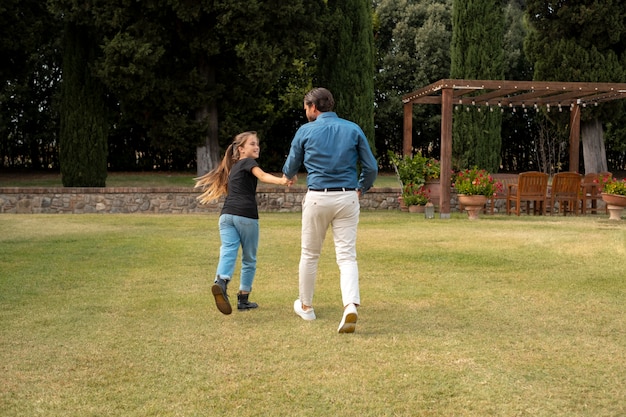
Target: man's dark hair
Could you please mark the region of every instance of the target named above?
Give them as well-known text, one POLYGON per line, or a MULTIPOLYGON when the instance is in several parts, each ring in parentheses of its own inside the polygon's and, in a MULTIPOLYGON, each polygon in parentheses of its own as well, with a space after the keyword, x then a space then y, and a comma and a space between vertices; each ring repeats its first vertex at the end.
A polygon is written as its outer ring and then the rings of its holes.
POLYGON ((320 112, 329 112, 333 110, 335 102, 333 97, 330 91, 324 88, 314 88, 305 95, 304 100, 305 104, 310 105, 314 104, 320 112))

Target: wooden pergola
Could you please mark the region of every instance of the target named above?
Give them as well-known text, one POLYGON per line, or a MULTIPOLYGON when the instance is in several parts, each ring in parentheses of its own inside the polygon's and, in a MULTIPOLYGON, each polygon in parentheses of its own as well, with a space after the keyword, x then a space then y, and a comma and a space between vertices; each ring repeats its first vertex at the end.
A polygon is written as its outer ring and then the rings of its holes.
POLYGON ((577 167, 579 163, 580 123, 581 108, 588 106, 596 106, 601 103, 618 99, 626 98, 626 83, 546 82, 534 81, 481 80, 442 79, 402 97, 404 108, 404 125, 403 152, 406 156, 412 153, 412 126, 413 104, 441 104, 441 191, 439 209, 441 218, 450 218, 450 198, 452 147, 452 119, 454 106, 481 106, 498 111, 508 108, 535 108, 543 107, 559 110, 570 109, 570 167, 577 167))

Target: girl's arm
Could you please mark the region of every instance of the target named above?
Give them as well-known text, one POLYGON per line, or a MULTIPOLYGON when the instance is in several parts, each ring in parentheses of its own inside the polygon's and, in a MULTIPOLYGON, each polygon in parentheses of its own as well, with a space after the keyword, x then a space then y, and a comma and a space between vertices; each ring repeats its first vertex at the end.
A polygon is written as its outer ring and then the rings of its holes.
POLYGON ((251 173, 261 181, 265 183, 280 185, 288 185, 290 181, 284 177, 278 177, 270 174, 263 171, 260 167, 257 166, 252 169, 251 173))

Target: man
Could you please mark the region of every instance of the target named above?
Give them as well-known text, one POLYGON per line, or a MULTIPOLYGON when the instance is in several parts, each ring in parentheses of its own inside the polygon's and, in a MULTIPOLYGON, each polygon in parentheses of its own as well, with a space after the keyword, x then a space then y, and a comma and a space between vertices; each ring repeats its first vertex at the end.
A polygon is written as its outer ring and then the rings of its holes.
POLYGON ((298 129, 291 144, 290 151, 282 170, 285 177, 292 181, 303 163, 307 173, 308 191, 302 204, 301 256, 299 266, 299 297, 294 303, 294 312, 305 320, 312 320, 316 318, 312 303, 318 263, 327 229, 332 226, 337 263, 340 271, 340 283, 344 312, 338 329, 338 333, 354 333, 357 320, 357 308, 360 304, 359 277, 356 255, 356 239, 360 210, 359 197, 372 186, 378 173, 377 162, 362 130, 357 124, 340 118, 333 112, 334 100, 331 92, 324 88, 315 88, 304 96, 304 109, 309 122, 298 129), (361 165, 361 174, 357 175, 357 163, 361 165))

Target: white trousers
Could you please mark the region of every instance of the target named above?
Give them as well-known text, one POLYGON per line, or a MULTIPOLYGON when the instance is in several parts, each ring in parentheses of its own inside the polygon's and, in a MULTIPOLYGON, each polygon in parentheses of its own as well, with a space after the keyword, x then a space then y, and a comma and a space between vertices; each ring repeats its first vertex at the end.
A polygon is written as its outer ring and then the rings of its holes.
POLYGON ((356 257, 356 241, 360 210, 358 195, 356 191, 308 191, 303 201, 302 209, 301 256, 299 266, 299 293, 301 302, 305 305, 312 306, 319 259, 327 230, 330 225, 333 233, 336 259, 340 272, 340 287, 344 306, 352 303, 360 305, 359 275, 356 257))

